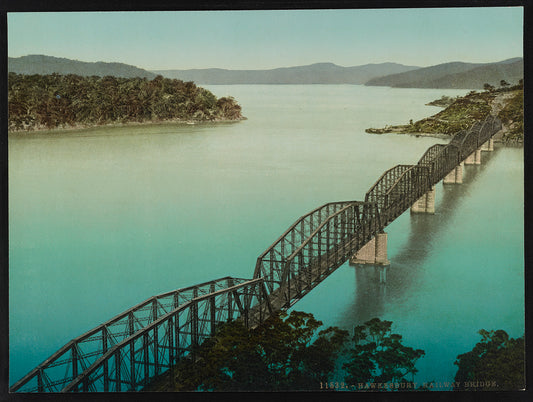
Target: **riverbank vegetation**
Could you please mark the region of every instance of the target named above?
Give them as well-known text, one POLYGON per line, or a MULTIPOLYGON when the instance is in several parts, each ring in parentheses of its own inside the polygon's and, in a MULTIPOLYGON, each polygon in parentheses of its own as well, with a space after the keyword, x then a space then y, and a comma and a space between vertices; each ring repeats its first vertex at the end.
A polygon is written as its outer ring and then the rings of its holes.
POLYGON ((459 355, 454 364, 459 367, 454 381, 459 385, 458 390, 516 390, 525 389, 525 349, 524 336, 513 339, 503 330, 489 331, 483 329, 478 332, 482 337, 481 341, 475 345, 472 351, 459 355))
MULTIPOLYGON (((355 327, 351 339, 347 331, 334 326, 321 330, 322 323, 309 313, 293 311, 289 315, 283 312, 272 316, 256 329, 249 330, 239 321, 228 322, 220 326, 214 336, 206 340, 186 358, 182 360, 173 368, 154 380, 143 391, 153 392, 200 391, 339 391, 388 391, 409 390, 426 391, 439 388, 444 384, 415 379, 417 361, 425 355, 425 351, 404 345, 401 335, 392 332, 392 322, 375 318, 355 327)), ((454 382, 447 382, 444 390, 518 390, 524 387, 524 337, 511 339, 504 330, 491 331, 479 330, 482 340, 469 352, 458 355, 455 363, 458 367, 454 382)))
POLYGON ((414 134, 436 134, 453 135, 459 131, 467 129, 477 122, 482 120, 490 114, 498 116, 502 121, 503 127, 502 142, 523 142, 523 84, 521 80, 518 85, 512 86, 502 80, 498 89, 486 84, 484 92, 471 91, 463 97, 453 98, 443 97, 439 100, 433 101, 432 104, 442 105, 449 102, 445 109, 434 115, 415 122, 411 121, 404 125, 393 125, 382 128, 371 128, 364 130, 368 133, 379 134, 387 133, 414 134))
POLYGON ((501 119, 502 123, 507 129, 503 135, 502 140, 505 142, 523 142, 524 136, 524 97, 523 90, 519 90, 511 93, 511 94, 497 115, 501 119))
POLYGON ((259 391, 263 390, 276 391, 302 389, 319 389, 320 382, 325 383, 333 371, 340 350, 348 336, 347 331, 332 327, 322 331, 317 331, 322 324, 310 314, 301 312, 291 312, 290 316, 283 313, 271 316, 265 323, 253 330, 249 330, 239 321, 229 322, 219 328, 216 335, 206 340, 195 352, 195 359, 182 359, 176 367, 146 388, 145 391, 210 391, 259 391))
POLYGON ((426 105, 431 106, 443 107, 447 107, 449 106, 455 101, 459 98, 459 96, 455 97, 451 97, 444 95, 442 97, 433 101, 427 103, 426 105))
POLYGON ((185 82, 175 79, 169 79, 158 76, 151 80, 144 78, 120 78, 111 76, 101 77, 96 76, 86 77, 71 74, 67 75, 26 75, 9 73, 8 86, 8 128, 10 132, 46 129, 90 127, 111 124, 139 123, 173 121, 179 122, 196 121, 222 121, 242 119, 241 106, 231 97, 218 98, 208 90, 197 86, 192 82, 185 82))
POLYGON ((360 382, 367 384, 369 389, 382 391, 378 383, 393 383, 406 384, 408 375, 412 378, 417 371, 415 367, 416 361, 425 354, 421 351, 402 345, 402 336, 391 332, 392 322, 376 318, 356 327, 354 337, 350 340, 347 331, 334 327, 320 330, 322 323, 314 318, 312 314, 294 311, 289 314, 283 313, 270 317, 265 323, 253 330, 247 330, 240 321, 230 322, 220 327, 215 336, 207 340, 196 350, 194 359, 184 359, 175 367, 148 386, 144 391, 265 391, 326 390, 355 390, 360 382), (339 368, 337 363, 341 355, 344 362, 343 369, 348 373, 345 379, 331 380, 339 368))

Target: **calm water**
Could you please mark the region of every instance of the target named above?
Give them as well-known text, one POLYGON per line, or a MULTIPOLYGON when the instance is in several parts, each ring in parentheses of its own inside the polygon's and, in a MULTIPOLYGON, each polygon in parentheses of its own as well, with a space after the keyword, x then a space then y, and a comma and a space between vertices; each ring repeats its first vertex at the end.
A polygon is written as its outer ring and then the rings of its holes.
MULTIPOLYGON (((90 130, 72 133, 9 137, 10 333, 10 384, 17 380, 73 338, 153 295, 228 275, 251 279, 256 259, 291 223, 308 211, 331 200, 362 200, 366 191, 385 170, 399 163, 414 164, 429 146, 446 140, 408 136, 364 134, 364 129, 420 119, 440 110, 423 104, 445 95, 456 96, 467 91, 404 89, 356 86, 210 86, 217 96, 231 95, 238 99, 248 120, 232 124, 172 126, 168 125, 90 130)), ((483 165, 466 167, 464 185, 437 186, 436 215, 429 216, 404 214, 387 228, 391 264, 385 286, 378 285, 373 268, 355 268, 345 264, 294 307, 311 312, 326 325, 336 325, 348 329, 376 316, 394 322, 394 330, 403 335, 407 345, 426 350, 426 356, 419 361, 416 381, 451 381, 455 374, 454 357, 471 349, 479 339, 478 329, 504 329, 514 338, 524 332, 523 189, 523 149, 497 146, 494 153, 483 153, 483 165)))

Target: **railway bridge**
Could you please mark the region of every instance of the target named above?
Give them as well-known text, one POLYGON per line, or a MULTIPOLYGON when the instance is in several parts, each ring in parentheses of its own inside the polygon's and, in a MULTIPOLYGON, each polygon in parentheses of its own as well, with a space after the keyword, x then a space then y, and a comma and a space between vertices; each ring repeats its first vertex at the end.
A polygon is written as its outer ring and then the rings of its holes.
POLYGON ((107 392, 138 391, 181 359, 194 355, 195 348, 214 333, 219 325, 230 320, 241 319, 249 329, 256 327, 276 311, 288 309, 348 260, 358 263, 388 264, 385 227, 410 208, 412 213, 435 213, 435 185, 441 180, 446 184, 462 183, 463 164, 481 164, 481 151, 493 151, 493 137, 501 128, 501 122, 493 115, 465 130, 456 133, 448 144, 438 144, 429 148, 415 165, 397 165, 383 173, 366 194, 363 201, 339 201, 327 203, 302 216, 257 258, 252 279, 226 277, 165 293, 150 298, 69 342, 12 386, 10 392, 107 392))

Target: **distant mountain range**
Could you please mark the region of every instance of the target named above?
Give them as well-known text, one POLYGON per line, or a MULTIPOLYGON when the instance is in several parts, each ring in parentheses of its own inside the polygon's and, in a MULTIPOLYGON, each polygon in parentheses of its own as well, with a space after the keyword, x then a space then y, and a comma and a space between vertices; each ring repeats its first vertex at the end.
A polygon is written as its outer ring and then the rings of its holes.
POLYGON ((193 82, 200 85, 211 84, 362 84, 370 86, 387 86, 391 87, 481 89, 486 82, 497 87, 502 79, 515 85, 524 76, 523 58, 514 58, 494 63, 475 63, 451 62, 424 68, 393 63, 369 64, 351 67, 344 67, 329 63, 318 63, 310 65, 262 70, 231 70, 214 68, 206 69, 172 70, 161 70, 149 71, 123 63, 85 62, 42 55, 32 55, 16 58, 8 58, 8 71, 23 74, 75 74, 85 76, 104 76, 109 75, 121 77, 145 77, 152 80, 157 75, 193 82))
POLYGON ((152 72, 171 78, 175 78, 187 81, 193 81, 198 84, 363 84, 375 77, 415 70, 421 67, 407 66, 395 63, 370 64, 352 67, 344 67, 329 63, 317 63, 312 65, 262 70, 237 70, 215 69, 165 70, 157 70, 152 72))
POLYGON ((524 75, 523 58, 513 58, 495 63, 486 63, 482 64, 457 62, 446 63, 402 73, 394 74, 369 80, 365 85, 372 86, 384 86, 408 88, 454 88, 477 89, 483 88, 485 82, 497 87, 502 79, 512 84, 516 84, 524 75))
POLYGON ((29 55, 16 58, 8 57, 8 71, 26 75, 39 74, 43 75, 56 73, 64 75, 67 74, 76 74, 82 76, 113 76, 129 78, 140 77, 145 77, 151 79, 155 78, 156 74, 150 72, 127 64, 119 63, 93 62, 85 62, 74 60, 43 55, 29 55))

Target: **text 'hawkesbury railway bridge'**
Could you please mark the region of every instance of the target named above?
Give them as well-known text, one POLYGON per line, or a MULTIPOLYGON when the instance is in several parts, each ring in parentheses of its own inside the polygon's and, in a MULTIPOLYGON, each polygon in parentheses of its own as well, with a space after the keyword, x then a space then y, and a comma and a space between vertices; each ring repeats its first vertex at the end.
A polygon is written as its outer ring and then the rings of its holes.
MULTIPOLYGON (((230 320, 242 320, 248 328, 255 328, 274 313, 292 306, 349 259, 355 263, 369 263, 387 267, 387 235, 383 229, 408 209, 413 213, 435 213, 435 185, 441 180, 445 183, 462 183, 463 164, 481 164, 481 151, 493 151, 493 137, 502 127, 498 118, 490 116, 468 129, 457 133, 448 144, 438 144, 429 148, 415 165, 398 165, 386 171, 367 192, 363 201, 341 201, 327 203, 301 217, 258 257, 252 279, 226 277, 152 297, 69 342, 12 386, 10 392, 107 392, 138 391, 181 359, 194 356, 195 347, 213 334, 219 325, 230 320)), ((380 274, 383 281, 385 273, 384 267, 380 274)))

